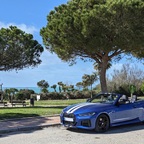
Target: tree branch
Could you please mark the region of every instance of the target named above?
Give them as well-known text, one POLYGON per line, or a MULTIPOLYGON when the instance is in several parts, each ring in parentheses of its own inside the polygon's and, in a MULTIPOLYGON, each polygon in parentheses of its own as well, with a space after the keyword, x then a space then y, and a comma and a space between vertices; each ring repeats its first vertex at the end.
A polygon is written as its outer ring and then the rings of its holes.
POLYGON ((125 52, 125 50, 115 50, 109 57, 109 59, 112 59, 113 57, 125 52))

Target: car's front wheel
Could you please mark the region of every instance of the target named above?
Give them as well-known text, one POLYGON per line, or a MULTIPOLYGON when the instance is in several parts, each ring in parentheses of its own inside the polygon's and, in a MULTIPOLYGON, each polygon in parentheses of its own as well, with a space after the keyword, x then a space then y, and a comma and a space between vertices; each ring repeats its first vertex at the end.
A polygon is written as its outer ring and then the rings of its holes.
POLYGON ((110 122, 108 116, 104 114, 100 114, 102 115, 99 115, 96 121, 95 127, 95 131, 100 132, 104 132, 108 130, 109 128, 110 122))

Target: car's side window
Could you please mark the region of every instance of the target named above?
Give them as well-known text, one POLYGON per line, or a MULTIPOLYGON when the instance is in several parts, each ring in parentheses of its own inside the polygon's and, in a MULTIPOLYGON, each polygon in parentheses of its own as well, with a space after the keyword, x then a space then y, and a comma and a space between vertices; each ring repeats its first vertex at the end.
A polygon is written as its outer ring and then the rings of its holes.
POLYGON ((134 95, 132 96, 130 101, 132 102, 130 103, 133 103, 137 101, 137 97, 138 96, 134 95))
POLYGON ((91 102, 96 103, 107 101, 105 100, 107 99, 105 95, 101 94, 100 96, 94 98, 94 100, 93 98, 91 102))
POLYGON ((92 102, 95 103, 101 102, 101 97, 97 97, 93 99, 92 102))
POLYGON ((102 103, 104 101, 106 101, 107 97, 105 95, 101 95, 101 99, 102 103))
POLYGON ((118 102, 120 103, 118 104, 126 104, 130 103, 127 96, 125 95, 121 96, 121 97, 118 102))

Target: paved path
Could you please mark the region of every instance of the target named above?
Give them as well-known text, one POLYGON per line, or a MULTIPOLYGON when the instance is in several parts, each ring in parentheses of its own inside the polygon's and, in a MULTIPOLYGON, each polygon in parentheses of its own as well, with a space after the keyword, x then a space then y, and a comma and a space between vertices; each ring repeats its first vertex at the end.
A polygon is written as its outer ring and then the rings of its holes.
POLYGON ((103 133, 97 133, 93 131, 78 129, 67 129, 61 126, 50 127, 42 129, 43 130, 29 131, 19 131, 12 133, 0 134, 0 144, 144 144, 144 125, 140 124, 134 124, 136 125, 119 126, 121 127, 110 128, 107 132, 103 133))
POLYGON ((6 120, 0 121, 0 133, 4 133, 17 131, 28 130, 37 129, 41 129, 45 127, 51 126, 58 125, 60 124, 60 120, 59 116, 50 116, 46 117, 36 117, 17 119, 10 120, 6 120))

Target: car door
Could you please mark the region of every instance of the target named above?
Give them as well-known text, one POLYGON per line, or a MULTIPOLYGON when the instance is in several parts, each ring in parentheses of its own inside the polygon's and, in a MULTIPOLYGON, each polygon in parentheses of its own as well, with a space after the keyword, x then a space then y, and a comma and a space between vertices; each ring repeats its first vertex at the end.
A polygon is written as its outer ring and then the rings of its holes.
POLYGON ((117 123, 131 120, 137 117, 135 115, 134 113, 135 109, 131 103, 127 104, 121 104, 115 108, 115 111, 113 111, 113 123, 117 123))
POLYGON ((136 119, 141 117, 142 113, 141 109, 138 107, 137 103, 123 103, 125 104, 120 104, 113 109, 110 115, 111 117, 111 123, 114 124, 119 123, 126 122, 134 120, 136 120, 136 119))

